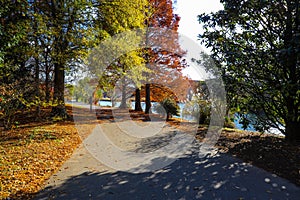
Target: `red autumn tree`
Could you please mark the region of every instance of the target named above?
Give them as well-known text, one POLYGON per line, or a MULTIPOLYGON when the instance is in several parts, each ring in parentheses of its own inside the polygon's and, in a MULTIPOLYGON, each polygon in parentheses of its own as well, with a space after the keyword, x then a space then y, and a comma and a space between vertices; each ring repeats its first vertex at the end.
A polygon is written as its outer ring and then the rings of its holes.
MULTIPOLYGON (((148 81, 145 86, 145 95, 146 107, 145 112, 147 115, 150 111, 151 103, 151 95, 150 82, 155 83, 161 84, 172 89, 175 94, 181 92, 176 92, 176 85, 174 85, 174 80, 178 80, 176 81, 179 82, 184 79, 181 72, 182 69, 187 66, 185 61, 182 56, 184 55, 184 51, 180 48, 178 30, 180 18, 177 14, 174 14, 173 9, 172 0, 149 0, 151 8, 149 8, 148 17, 145 23, 146 23, 147 27, 145 43, 147 48, 145 52, 145 58, 148 68, 152 70, 152 72, 149 76, 148 81)), ((140 108, 139 107, 138 102, 136 102, 136 109, 140 108)), ((140 91, 139 92, 138 88, 136 94, 139 95, 140 91)))

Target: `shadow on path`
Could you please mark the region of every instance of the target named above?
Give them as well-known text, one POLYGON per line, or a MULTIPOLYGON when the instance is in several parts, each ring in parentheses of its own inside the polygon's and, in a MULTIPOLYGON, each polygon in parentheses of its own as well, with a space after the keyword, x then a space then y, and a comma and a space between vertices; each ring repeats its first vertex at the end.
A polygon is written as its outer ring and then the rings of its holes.
POLYGON ((47 187, 38 194, 35 199, 62 199, 66 200, 97 199, 103 199, 107 200, 112 199, 200 199, 293 199, 299 199, 300 193, 300 189, 284 179, 272 175, 267 172, 243 162, 226 154, 217 155, 213 157, 199 158, 198 155, 192 154, 187 157, 178 159, 170 165, 160 170, 153 172, 136 174, 124 172, 107 172, 97 173, 88 171, 71 177, 60 185, 47 187))

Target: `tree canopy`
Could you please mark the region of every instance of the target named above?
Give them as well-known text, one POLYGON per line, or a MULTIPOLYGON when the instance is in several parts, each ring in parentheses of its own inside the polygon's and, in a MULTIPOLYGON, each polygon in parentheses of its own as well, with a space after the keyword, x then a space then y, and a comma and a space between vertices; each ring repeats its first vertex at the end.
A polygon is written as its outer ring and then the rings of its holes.
POLYGON ((224 9, 214 13, 204 14, 199 15, 199 22, 203 25, 204 33, 198 36, 207 47, 211 48, 212 56, 219 69, 222 71, 230 106, 236 110, 241 116, 245 125, 252 123, 259 130, 267 130, 272 127, 279 129, 286 137, 287 141, 300 141, 300 77, 299 56, 300 26, 299 1, 287 0, 273 1, 263 0, 221 0, 224 6, 224 9))
MULTIPOLYGON (((148 76, 148 81, 162 84, 176 90, 174 80, 181 80, 185 78, 182 75, 181 70, 188 65, 183 57, 185 53, 181 48, 179 43, 179 39, 178 30, 180 18, 177 14, 174 13, 172 0, 165 0, 161 1, 155 0, 150 0, 150 7, 147 13, 148 17, 146 23, 147 28, 145 41, 147 48, 149 45, 149 48, 145 49, 144 57, 148 68, 154 71, 156 73, 148 76)), ((146 83, 146 106, 145 113, 149 113, 151 105, 150 99, 151 93, 150 87, 150 83, 146 83)))
MULTIPOLYGON (((77 94, 78 88, 69 85, 81 71, 77 70, 83 68, 88 64, 91 73, 89 78, 93 80, 100 77, 98 81, 97 91, 105 91, 112 88, 121 83, 122 92, 129 87, 139 88, 148 81, 164 82, 166 87, 177 90, 173 83, 179 83, 185 80, 180 71, 186 64, 181 55, 185 53, 180 51, 177 30, 180 17, 173 13, 172 1, 168 0, 161 1, 151 0, 100 0, 82 0, 70 1, 62 0, 56 1, 52 0, 38 1, 15 0, 11 1, 0 0, 0 106, 1 118, 8 121, 9 116, 13 116, 18 109, 36 108, 36 119, 39 115, 40 107, 47 104, 52 107, 52 117, 68 118, 65 108, 65 94, 77 94), (151 28, 157 28, 162 30, 150 33, 148 38, 142 38, 137 35, 128 35, 131 39, 124 37, 112 43, 105 43, 116 36, 131 30, 151 30, 151 28), (90 64, 96 60, 103 60, 121 50, 120 46, 125 46, 131 43, 140 43, 142 47, 138 47, 117 56, 109 63, 102 63, 90 64), (88 60, 90 63, 85 63, 89 50, 96 49, 100 43, 103 49, 94 60, 88 60), (169 51, 152 45, 148 43, 151 48, 145 48, 146 41, 166 43, 169 51), (166 28, 174 32, 172 38, 168 38, 164 35, 166 28), (123 80, 124 76, 129 80, 123 80)), ((124 105, 128 94, 124 93, 122 101, 124 105)), ((178 87, 178 93, 183 93, 184 88, 178 87)), ((146 96, 151 95, 149 90, 146 96)))

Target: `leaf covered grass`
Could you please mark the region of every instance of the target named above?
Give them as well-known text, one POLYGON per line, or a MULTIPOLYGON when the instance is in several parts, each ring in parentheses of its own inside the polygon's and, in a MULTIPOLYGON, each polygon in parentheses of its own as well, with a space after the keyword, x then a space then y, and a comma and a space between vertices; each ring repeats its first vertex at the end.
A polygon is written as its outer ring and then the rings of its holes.
MULTIPOLYGON (((81 140, 73 123, 69 121, 53 123, 45 120, 38 122, 26 123, 26 125, 21 125, 17 128, 12 130, 6 131, 1 130, 0 137, 0 199, 10 198, 13 199, 28 199, 41 188, 45 180, 49 178, 55 171, 57 171, 64 161, 71 156, 73 150, 77 147, 81 140)), ((68 108, 69 114, 72 111, 68 108)))
MULTIPOLYGON (((264 134, 257 132, 253 132, 240 130, 230 129, 224 129, 220 136, 216 145, 220 152, 224 153, 228 153, 241 159, 244 161, 277 175, 283 178, 287 179, 300 187, 300 144, 290 144, 284 141, 283 137, 272 134, 264 134)), ((203 138, 203 131, 200 131, 196 138, 200 140, 200 142, 203 138)))
POLYGON ((290 144, 284 141, 284 138, 271 134, 252 133, 252 132, 243 131, 238 133, 234 132, 233 133, 223 132, 217 144, 219 148, 241 159, 265 170, 284 178, 289 180, 300 187, 300 144, 290 144))

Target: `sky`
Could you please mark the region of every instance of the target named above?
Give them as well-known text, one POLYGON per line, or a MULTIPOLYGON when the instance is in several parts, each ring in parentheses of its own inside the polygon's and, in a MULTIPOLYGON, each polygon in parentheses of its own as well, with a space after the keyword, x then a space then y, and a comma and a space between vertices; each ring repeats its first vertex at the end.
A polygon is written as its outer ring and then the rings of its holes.
MULTIPOLYGON (((217 11, 223 8, 222 4, 217 0, 177 0, 177 4, 175 4, 175 13, 181 17, 179 24, 179 32, 181 36, 180 42, 184 50, 188 51, 187 60, 197 57, 200 53, 200 51, 204 51, 204 52, 209 54, 209 49, 207 49, 202 45, 200 45, 200 41, 198 41, 198 35, 203 32, 202 26, 197 20, 197 16, 202 13, 208 13, 217 11)), ((208 78, 206 72, 201 67, 197 66, 190 62, 187 63, 191 66, 183 71, 183 72, 193 79, 196 80, 204 80, 208 78)))
POLYGON ((197 36, 202 30, 201 26, 198 22, 197 20, 197 16, 202 13, 208 13, 222 9, 222 4, 218 1, 220 0, 177 0, 177 5, 175 5, 176 10, 175 11, 181 18, 179 26, 179 32, 184 35, 196 41, 197 40, 197 36))

